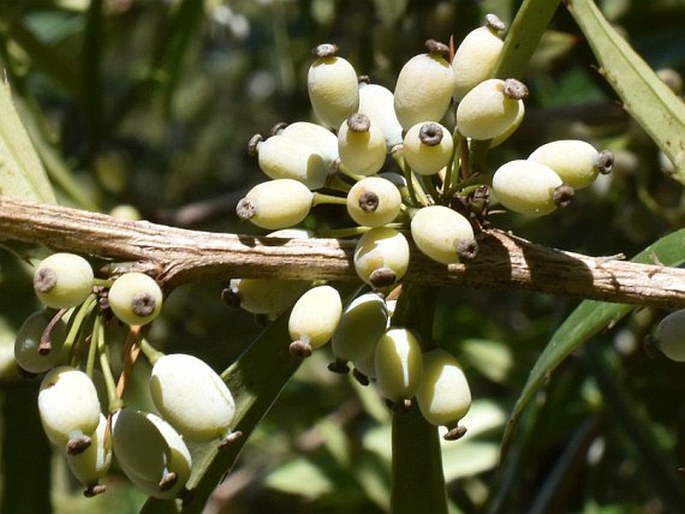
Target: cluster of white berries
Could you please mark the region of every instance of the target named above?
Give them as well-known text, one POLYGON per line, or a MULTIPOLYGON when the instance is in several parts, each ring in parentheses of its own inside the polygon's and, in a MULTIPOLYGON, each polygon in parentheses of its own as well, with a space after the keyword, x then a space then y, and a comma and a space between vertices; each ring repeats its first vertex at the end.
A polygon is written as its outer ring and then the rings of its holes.
POLYGON ((449 427, 448 437, 456 438, 464 432, 457 422, 467 413, 471 399, 469 386, 454 356, 417 337, 416 333, 393 323, 389 297, 401 295, 401 281, 409 267, 410 243, 436 262, 448 265, 475 259, 491 195, 508 210, 532 216, 547 214, 571 201, 574 189, 583 188, 612 167, 612 155, 579 140, 555 141, 542 146, 525 159, 508 162, 491 174, 469 167, 471 143, 482 139, 494 147, 508 138, 523 120, 528 89, 519 80, 491 78, 504 44, 500 36, 505 27, 495 15, 487 15, 486 24, 468 34, 455 51, 433 39, 426 42, 427 52, 413 57, 401 68, 393 91, 359 76, 351 63, 338 55, 334 44, 317 45, 307 78, 308 92, 313 111, 320 124, 302 121, 278 124, 267 138, 256 134, 248 146, 268 180, 252 188, 237 206, 238 217, 275 232, 272 237, 312 237, 312 232, 288 233, 284 230, 303 222, 317 204, 343 205, 354 227, 322 232, 326 235, 357 237, 353 263, 359 278, 371 289, 344 305, 337 290, 330 286, 304 282, 289 284, 257 279, 233 279, 224 296, 233 305, 273 318, 293 305, 289 320, 290 352, 303 358, 330 340, 335 358, 329 369, 346 372, 351 361, 358 379, 373 383, 394 408, 406 408, 413 399, 428 422, 449 427))
MULTIPOLYGON (((38 397, 39 414, 47 437, 62 453, 75 477, 84 484, 87 497, 101 493, 105 488, 101 481, 109 469, 113 459, 136 487, 153 497, 172 498, 180 495, 190 475, 193 461, 186 441, 215 441, 223 447, 239 435, 231 431, 235 410, 232 394, 220 376, 202 360, 187 354, 163 354, 152 349, 135 327, 130 333, 142 338, 135 342, 152 364, 148 387, 156 412, 144 412, 123 402, 123 389, 115 383, 106 343, 105 325, 112 322, 138 327, 148 324, 158 316, 162 307, 163 293, 156 281, 146 274, 135 272, 124 273, 113 280, 96 278, 89 262, 81 256, 68 253, 56 253, 41 261, 34 272, 34 291, 46 308, 29 316, 18 332, 15 343, 15 357, 18 367, 26 374, 43 376, 38 397), (103 395, 99 395, 96 384, 104 386, 103 395), (101 403, 101 396, 107 396, 107 404, 101 403)), ((130 369, 120 375, 119 384, 125 383, 130 369)))

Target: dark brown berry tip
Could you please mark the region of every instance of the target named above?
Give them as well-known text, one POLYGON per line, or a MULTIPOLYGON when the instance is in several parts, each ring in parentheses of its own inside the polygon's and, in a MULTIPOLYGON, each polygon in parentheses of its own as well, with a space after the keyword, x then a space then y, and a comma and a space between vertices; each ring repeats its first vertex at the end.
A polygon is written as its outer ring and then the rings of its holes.
POLYGON ((609 174, 613 168, 614 163, 615 159, 614 155, 611 151, 607 150, 602 150, 599 154, 597 165, 600 173, 603 174, 609 174))
POLYGON ((227 448, 239 440, 243 437, 243 431, 235 431, 230 433, 220 441, 219 445, 219 449, 223 449, 227 448))
POLYGON ((154 297, 150 293, 144 292, 139 292, 134 295, 131 302, 131 308, 134 314, 142 318, 144 318, 152 314, 155 310, 157 303, 154 297))
POLYGON ((491 13, 485 16, 486 27, 496 35, 501 32, 505 30, 506 26, 504 22, 496 15, 491 13))
POLYGON ((289 353, 294 356, 300 358, 306 358, 312 355, 312 349, 311 345, 307 342, 300 340, 292 342, 289 346, 289 353))
POLYGON ((276 135, 283 131, 288 125, 288 123, 283 121, 276 123, 271 129, 269 133, 272 136, 276 135))
POLYGON ((467 428, 461 425, 456 425, 448 430, 443 437, 446 441, 454 441, 462 438, 467 432, 467 428))
POLYGON ((422 143, 428 146, 436 146, 440 144, 443 138, 443 132, 442 127, 438 124, 434 122, 428 122, 423 124, 419 130, 419 138, 422 143))
POLYGON ((106 486, 103 484, 93 484, 83 491, 83 495, 88 498, 91 498, 100 494, 104 493, 106 490, 106 486))
POLYGON ((346 121, 348 126, 351 131, 356 132, 368 132, 371 126, 371 121, 368 116, 361 112, 357 112, 349 116, 346 121))
POLYGON ((432 39, 428 39, 425 43, 425 47, 430 54, 435 54, 448 60, 450 53, 449 46, 436 40, 432 39))
POLYGON ((226 287, 221 292, 221 298, 224 303, 231 308, 239 309, 241 304, 241 300, 239 294, 237 290, 231 287, 226 287))
POLYGON ((331 57, 336 55, 339 49, 337 45, 332 43, 325 43, 318 45, 312 50, 312 54, 319 58, 331 57))
POLYGON ((167 472, 160 481, 158 485, 160 491, 167 491, 173 488, 176 483, 177 483, 178 479, 178 475, 174 472, 167 472))
POLYGON ((264 137, 260 134, 255 134, 249 139, 247 148, 249 156, 258 156, 258 144, 264 141, 264 137))
POLYGON ((365 191, 359 198, 358 204, 360 209, 365 212, 375 212, 378 208, 380 200, 377 194, 371 191, 365 191))
POLYGON ((346 374, 349 372, 349 368, 345 360, 336 359, 335 361, 329 363, 327 367, 329 371, 338 374, 346 374))
POLYGON ((556 205, 561 208, 566 207, 571 203, 574 196, 574 190, 572 187, 565 184, 563 184, 554 188, 553 196, 553 200, 556 205))
POLYGON ((69 439, 66 444, 66 452, 71 455, 77 455, 81 453, 87 449, 91 444, 91 438, 88 436, 82 434, 82 435, 69 439))
POLYGON ((363 386, 367 386, 370 384, 370 380, 368 376, 363 373, 356 368, 353 368, 352 373, 352 375, 359 384, 363 386))
POLYGON ((509 78, 504 81, 503 94, 509 98, 516 100, 525 100, 529 93, 528 87, 517 79, 509 78))
POLYGON ((256 206, 254 201, 248 198, 242 198, 238 203, 236 209, 236 213, 238 217, 242 220, 248 220, 255 216, 256 210, 256 206))
POLYGON ((49 268, 42 268, 38 270, 34 276, 33 283, 35 291, 42 293, 47 293, 55 287, 57 283, 57 274, 53 269, 49 268))
POLYGON ((387 267, 382 267, 373 271, 369 277, 369 283, 376 288, 382 288, 390 286, 394 284, 397 280, 397 276, 395 272, 391 269, 387 267))
POLYGON ((478 244, 476 240, 472 238, 468 239, 461 239, 457 246, 457 254, 461 262, 467 262, 473 260, 477 256, 478 250, 478 244))

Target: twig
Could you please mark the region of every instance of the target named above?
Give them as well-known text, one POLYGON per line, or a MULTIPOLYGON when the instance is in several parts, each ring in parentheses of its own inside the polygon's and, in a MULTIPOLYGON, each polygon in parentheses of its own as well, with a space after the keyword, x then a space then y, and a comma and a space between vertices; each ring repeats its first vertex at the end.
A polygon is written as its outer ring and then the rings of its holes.
MULTIPOLYGON (((358 280, 353 265, 354 241, 330 239, 280 239, 188 230, 150 223, 122 220, 102 214, 46 204, 38 204, 2 197, 0 201, 0 238, 44 245, 56 250, 70 251, 119 262, 126 261, 131 268, 153 274, 167 290, 184 283, 202 280, 225 280, 231 277, 249 277, 346 281, 358 280)), ((475 288, 516 289, 614 302, 655 306, 668 308, 685 307, 685 269, 593 257, 549 248, 529 242, 498 230, 488 230, 482 234, 476 259, 469 263, 443 266, 433 262, 412 247, 410 270, 404 280, 423 285, 456 285, 475 288)))

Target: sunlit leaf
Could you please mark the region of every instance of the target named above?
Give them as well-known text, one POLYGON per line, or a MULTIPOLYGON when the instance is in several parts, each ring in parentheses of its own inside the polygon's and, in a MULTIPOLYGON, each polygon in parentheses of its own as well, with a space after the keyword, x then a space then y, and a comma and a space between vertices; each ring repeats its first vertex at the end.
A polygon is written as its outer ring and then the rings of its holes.
POLYGON ((17 199, 50 203, 56 203, 56 199, 44 168, 36 153, 13 102, 9 83, 5 79, 0 79, 0 195, 12 196, 17 199))
MULTIPOLYGON (((611 304, 588 300, 581 303, 555 332, 532 369, 529 377, 513 409, 502 443, 502 455, 505 455, 514 429, 522 412, 533 396, 560 363, 576 349, 596 334, 614 324, 636 307, 622 304, 611 304)), ((676 266, 685 262, 685 229, 681 229, 659 240, 645 249, 632 259, 633 262, 650 263, 660 263, 666 266, 676 266)))
POLYGON ((568 3, 568 9, 582 30, 601 66, 600 72, 611 85, 623 102, 623 106, 650 136, 675 166, 673 177, 685 184, 685 104, 663 83, 649 66, 631 47, 607 21, 592 0, 574 0, 568 3))

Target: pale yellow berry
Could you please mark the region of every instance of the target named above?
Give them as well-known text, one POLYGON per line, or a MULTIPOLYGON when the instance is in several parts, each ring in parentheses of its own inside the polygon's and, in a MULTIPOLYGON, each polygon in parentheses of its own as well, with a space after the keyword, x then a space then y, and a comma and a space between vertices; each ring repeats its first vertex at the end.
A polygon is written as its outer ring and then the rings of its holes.
POLYGON ((274 135, 265 140, 254 140, 262 136, 256 136, 250 143, 257 155, 260 169, 269 177, 273 179, 293 179, 303 183, 310 189, 318 189, 324 186, 328 177, 330 168, 322 156, 311 147, 294 139, 281 135, 274 135))
POLYGON ((340 296, 336 289, 327 285, 321 285, 313 288, 303 294, 294 305, 289 317, 288 326, 290 337, 293 342, 290 348, 293 354, 304 357, 310 355, 312 350, 320 347, 329 341, 339 322, 342 311, 342 304, 340 296))
POLYGON ((457 107, 457 127, 460 133, 466 137, 479 140, 491 139, 501 135, 516 121, 522 100, 527 95, 527 90, 523 84, 513 79, 504 80, 496 79, 489 79, 477 85, 467 93, 457 107))
POLYGON ((313 193, 302 183, 293 179, 277 179, 259 184, 253 187, 244 198, 239 201, 236 212, 240 218, 249 220, 254 224, 260 227, 272 230, 290 227, 302 221, 308 215, 312 205, 313 193))
POLYGON ((409 60, 400 70, 394 92, 394 105, 397 118, 405 130, 420 122, 427 121, 440 121, 445 115, 450 104, 455 86, 455 76, 450 63, 446 60, 447 46, 432 41, 426 43, 430 53, 417 55, 409 60))
POLYGON ((318 124, 304 121, 299 121, 280 127, 276 126, 276 134, 306 145, 322 157, 329 168, 335 163, 339 156, 338 149, 338 143, 336 135, 330 130, 318 124))
POLYGON ((94 283, 94 274, 89 262, 79 255, 68 253, 60 252, 51 255, 40 262, 35 271, 33 279, 34 291, 41 302, 50 307, 58 309, 73 307, 80 304, 91 294, 94 283))
POLYGON ((405 135, 403 145, 403 155, 412 170, 421 175, 432 175, 437 173, 447 165, 452 157, 453 141, 450 131, 440 124, 435 122, 421 122, 411 127, 405 135))
POLYGON ((477 245, 471 223, 461 214, 445 206, 435 205, 420 208, 411 220, 411 230, 412 238, 417 246, 425 255, 438 262, 445 264, 457 263, 461 260, 467 260, 474 257, 477 251, 477 245))
POLYGON ((384 136, 379 124, 375 122, 363 113, 355 113, 349 117, 340 125, 338 133, 338 147, 341 164, 345 170, 362 175, 372 175, 378 172, 383 166, 386 156, 386 145, 384 136))
POLYGON ((114 315, 122 322, 129 325, 144 325, 154 320, 161 312, 163 301, 163 294, 161 288, 153 278, 143 273, 137 272, 128 272, 115 279, 108 293, 108 303, 114 315))
POLYGON ((375 352, 375 368, 377 384, 380 394, 384 397, 394 402, 398 402, 413 397, 420 386, 422 374, 422 359, 421 348, 418 340, 411 330, 401 328, 390 328, 378 341, 375 352))
POLYGON ((387 149, 390 149, 398 144, 402 143, 402 135, 403 129, 397 118, 394 107, 394 96, 391 90, 379 85, 362 82, 359 85, 359 111, 369 117, 375 124, 379 125, 384 135, 387 149))
POLYGON ((384 300, 375 293, 367 293, 357 297, 345 308, 331 341, 332 350, 337 359, 344 361, 362 361, 374 352, 377 341, 387 328, 388 314, 384 300))
POLYGON ((613 155, 606 151, 599 152, 591 144, 581 140, 557 140, 538 147, 527 159, 541 163, 551 168, 561 177, 562 181, 575 189, 585 188, 592 184, 600 173, 608 173, 613 165, 613 155))
POLYGON ((359 98, 357 74, 353 66, 346 59, 336 56, 337 46, 330 44, 321 44, 312 51, 318 57, 309 69, 307 82, 310 101, 315 114, 326 126, 337 129, 346 118, 358 110, 359 98))
POLYGON ((402 200, 398 188, 390 181, 384 178, 374 176, 361 179, 351 188, 347 195, 347 210, 351 218, 360 225, 373 227, 382 226, 393 221, 400 212, 402 200))
POLYGON ((471 89, 491 76, 502 49, 504 41, 496 34, 505 27, 499 19, 490 15, 486 25, 473 30, 462 40, 455 52, 452 62, 452 67, 454 71, 456 80, 454 97, 455 101, 460 101, 471 89))
POLYGON ((661 320, 657 326, 654 333, 654 341, 658 349, 668 358, 677 362, 685 362, 685 309, 681 309, 670 313, 661 320))
POLYGON ((440 348, 436 348, 423 354, 422 359, 423 368, 421 381, 416 396, 417 403, 424 418, 430 423, 437 426, 442 425, 453 427, 464 417, 470 408, 472 399, 470 389, 466 378, 457 359, 448 352, 440 348))
POLYGON ((566 205, 571 199, 573 195, 573 190, 564 184, 560 177, 550 168, 542 164, 528 160, 515 160, 504 164, 494 174, 492 180, 492 188, 498 201, 512 211, 531 216, 538 216, 551 213, 559 206, 566 205))
POLYGON ((409 259, 409 246, 404 234, 394 229, 386 227, 377 227, 368 231, 358 240, 354 254, 354 263, 357 274, 363 281, 377 288, 383 288, 393 285, 403 277, 408 269, 409 259))

